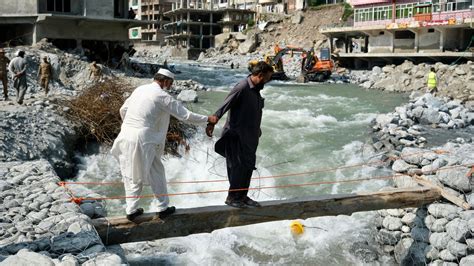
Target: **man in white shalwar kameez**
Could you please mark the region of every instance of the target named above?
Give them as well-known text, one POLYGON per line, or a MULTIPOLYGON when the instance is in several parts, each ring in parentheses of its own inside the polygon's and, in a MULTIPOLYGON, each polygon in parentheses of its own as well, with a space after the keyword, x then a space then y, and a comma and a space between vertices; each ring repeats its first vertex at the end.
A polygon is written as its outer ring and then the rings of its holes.
POLYGON ((169 199, 167 195, 167 185, 164 168, 161 160, 164 150, 167 132, 171 115, 180 120, 195 124, 216 123, 217 117, 200 115, 187 110, 180 102, 176 100, 166 92, 172 85, 174 78, 174 74, 166 69, 160 69, 154 77, 154 82, 136 88, 120 109, 120 114, 123 121, 120 132, 113 145, 111 152, 119 161, 126 195, 126 212, 128 220, 132 220, 143 213, 143 209, 138 207, 139 197, 142 191, 143 185, 150 185, 158 203, 156 207, 161 217, 175 212, 175 207, 169 207, 169 199))

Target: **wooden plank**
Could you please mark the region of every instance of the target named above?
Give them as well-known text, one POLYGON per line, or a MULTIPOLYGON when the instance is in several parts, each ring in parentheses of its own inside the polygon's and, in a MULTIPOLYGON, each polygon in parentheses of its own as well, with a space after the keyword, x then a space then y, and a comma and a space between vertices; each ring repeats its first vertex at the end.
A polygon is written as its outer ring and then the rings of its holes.
POLYGON ((277 201, 271 201, 261 202, 262 207, 256 208, 239 209, 226 206, 213 206, 185 209, 178 209, 176 213, 162 220, 158 218, 153 214, 144 214, 134 223, 129 221, 124 217, 113 217, 94 219, 93 223, 104 243, 108 245, 151 240, 173 237, 186 236, 191 234, 211 232, 217 229, 281 220, 295 219, 299 218, 304 219, 312 217, 351 214, 355 212, 394 208, 415 207, 430 203, 442 199, 439 190, 424 187, 420 188, 398 189, 373 193, 343 194, 318 196, 277 201))
POLYGON ((413 177, 415 181, 421 185, 431 188, 436 189, 440 191, 442 197, 456 205, 466 210, 470 210, 470 206, 468 203, 461 199, 451 194, 445 190, 443 186, 440 186, 434 183, 429 180, 424 176, 422 176, 414 175, 413 177))

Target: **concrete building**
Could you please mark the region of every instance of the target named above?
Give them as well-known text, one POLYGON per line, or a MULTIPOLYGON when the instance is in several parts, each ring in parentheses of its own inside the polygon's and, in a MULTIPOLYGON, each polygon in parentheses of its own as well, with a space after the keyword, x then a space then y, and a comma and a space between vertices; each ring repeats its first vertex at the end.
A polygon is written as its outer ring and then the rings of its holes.
POLYGON ((86 45, 93 46, 96 41, 115 42, 128 42, 128 28, 141 25, 145 22, 127 19, 128 11, 128 0, 11 0, 4 0, 0 9, 0 42, 6 45, 17 44, 33 44, 46 37, 59 47, 73 48, 79 46, 86 45))
POLYGON ((173 0, 129 0, 130 6, 134 11, 136 15, 136 19, 143 21, 148 21, 150 23, 139 28, 134 28, 130 30, 130 39, 139 41, 150 42, 154 42, 158 44, 164 44, 164 37, 170 33, 164 29, 163 25, 170 22, 169 18, 165 17, 163 13, 170 11, 173 0))
MULTIPOLYGON (((141 8, 141 1, 143 0, 129 0, 129 6, 133 11, 135 15, 135 19, 139 19, 141 18, 140 14, 141 8)), ((142 37, 142 34, 141 27, 135 27, 129 29, 129 39, 135 41, 141 41, 142 37)))
POLYGON ((320 31, 330 38, 331 49, 333 53, 337 54, 342 64, 354 64, 358 66, 370 66, 374 64, 395 63, 401 62, 406 59, 416 62, 437 61, 450 62, 461 59, 474 60, 472 37, 474 32, 472 27, 473 19, 472 0, 434 0, 430 1, 404 0, 351 0, 354 10, 353 20, 344 25, 324 28, 320 31))
POLYGON ((171 35, 166 37, 170 44, 180 47, 200 50, 209 48, 214 46, 214 36, 221 33, 232 32, 236 32, 249 22, 249 20, 254 20, 254 11, 250 10, 256 5, 249 5, 243 0, 234 0, 230 1, 224 0, 177 0, 172 5, 172 10, 164 14, 171 18, 171 22, 165 25, 165 28, 171 31, 171 35))

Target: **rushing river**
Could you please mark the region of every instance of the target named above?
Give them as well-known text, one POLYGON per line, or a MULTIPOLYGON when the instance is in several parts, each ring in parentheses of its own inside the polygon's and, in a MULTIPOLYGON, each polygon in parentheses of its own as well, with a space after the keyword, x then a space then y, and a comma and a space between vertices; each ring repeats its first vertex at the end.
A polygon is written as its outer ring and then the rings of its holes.
MULTIPOLYGON (((257 171, 254 171, 254 177, 306 172, 322 169, 365 163, 373 154, 366 143, 370 137, 369 123, 377 114, 391 111, 406 100, 403 96, 376 91, 367 91, 350 84, 304 84, 272 82, 262 91, 265 102, 260 143, 257 154, 257 171)), ((161 264, 222 265, 284 264, 341 265, 364 264, 368 257, 358 255, 357 246, 364 245, 375 247, 375 228, 370 222, 373 213, 362 213, 349 216, 323 217, 304 220, 305 226, 316 226, 324 229, 309 228, 301 237, 295 238, 290 234, 289 221, 283 221, 219 230, 209 234, 201 234, 149 242, 123 245, 129 261, 135 265, 161 264)), ((225 121, 221 121, 215 131, 215 136, 211 139, 206 136, 202 127, 190 142, 191 149, 180 158, 165 158, 165 164, 168 181, 226 179, 225 160, 212 151, 225 121)), ((212 114, 222 102, 227 93, 238 80, 246 76, 245 72, 237 70, 191 66, 183 64, 176 67, 184 72, 178 75, 179 79, 193 79, 209 87, 211 91, 199 93, 199 103, 189 106, 193 111, 204 114, 212 114)), ((265 189, 250 191, 250 196, 259 201, 325 194, 347 193, 363 191, 377 191, 388 183, 383 180, 372 180, 364 182, 308 186, 295 188, 265 189)), ((355 179, 373 176, 387 175, 390 171, 365 166, 303 175, 261 179, 252 181, 251 187, 256 188, 269 186, 355 179)), ((81 160, 80 171, 76 180, 97 182, 120 181, 119 164, 104 150, 99 153, 77 156, 81 160)), ((171 204, 181 208, 224 204, 226 193, 213 193, 171 197, 171 204)), ((228 182, 168 185, 169 193, 228 189, 228 182)), ((89 189, 106 196, 123 195, 123 188, 119 186, 90 186, 89 189)), ((112 200, 107 202, 108 214, 112 215, 124 215, 124 200, 112 200)), ((391 258, 379 255, 374 264, 392 264, 391 258)), ((149 200, 142 201, 147 211, 152 211, 149 200)), ((85 193, 84 189, 74 188, 77 194, 85 193)), ((143 194, 151 194, 149 188, 143 194)))

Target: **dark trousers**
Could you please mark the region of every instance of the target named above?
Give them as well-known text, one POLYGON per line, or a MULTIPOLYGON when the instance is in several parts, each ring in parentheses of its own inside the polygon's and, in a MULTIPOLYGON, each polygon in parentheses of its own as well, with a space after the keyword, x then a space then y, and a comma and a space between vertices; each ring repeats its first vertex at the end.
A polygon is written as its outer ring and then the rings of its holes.
MULTIPOLYGON (((229 190, 238 189, 248 189, 250 185, 253 168, 247 167, 240 164, 236 164, 227 162, 227 169, 228 177, 230 184, 229 190), (231 165, 231 167, 228 166, 231 165)), ((248 194, 248 190, 241 190, 237 191, 229 191, 227 199, 230 200, 241 200, 245 198, 248 194)))

